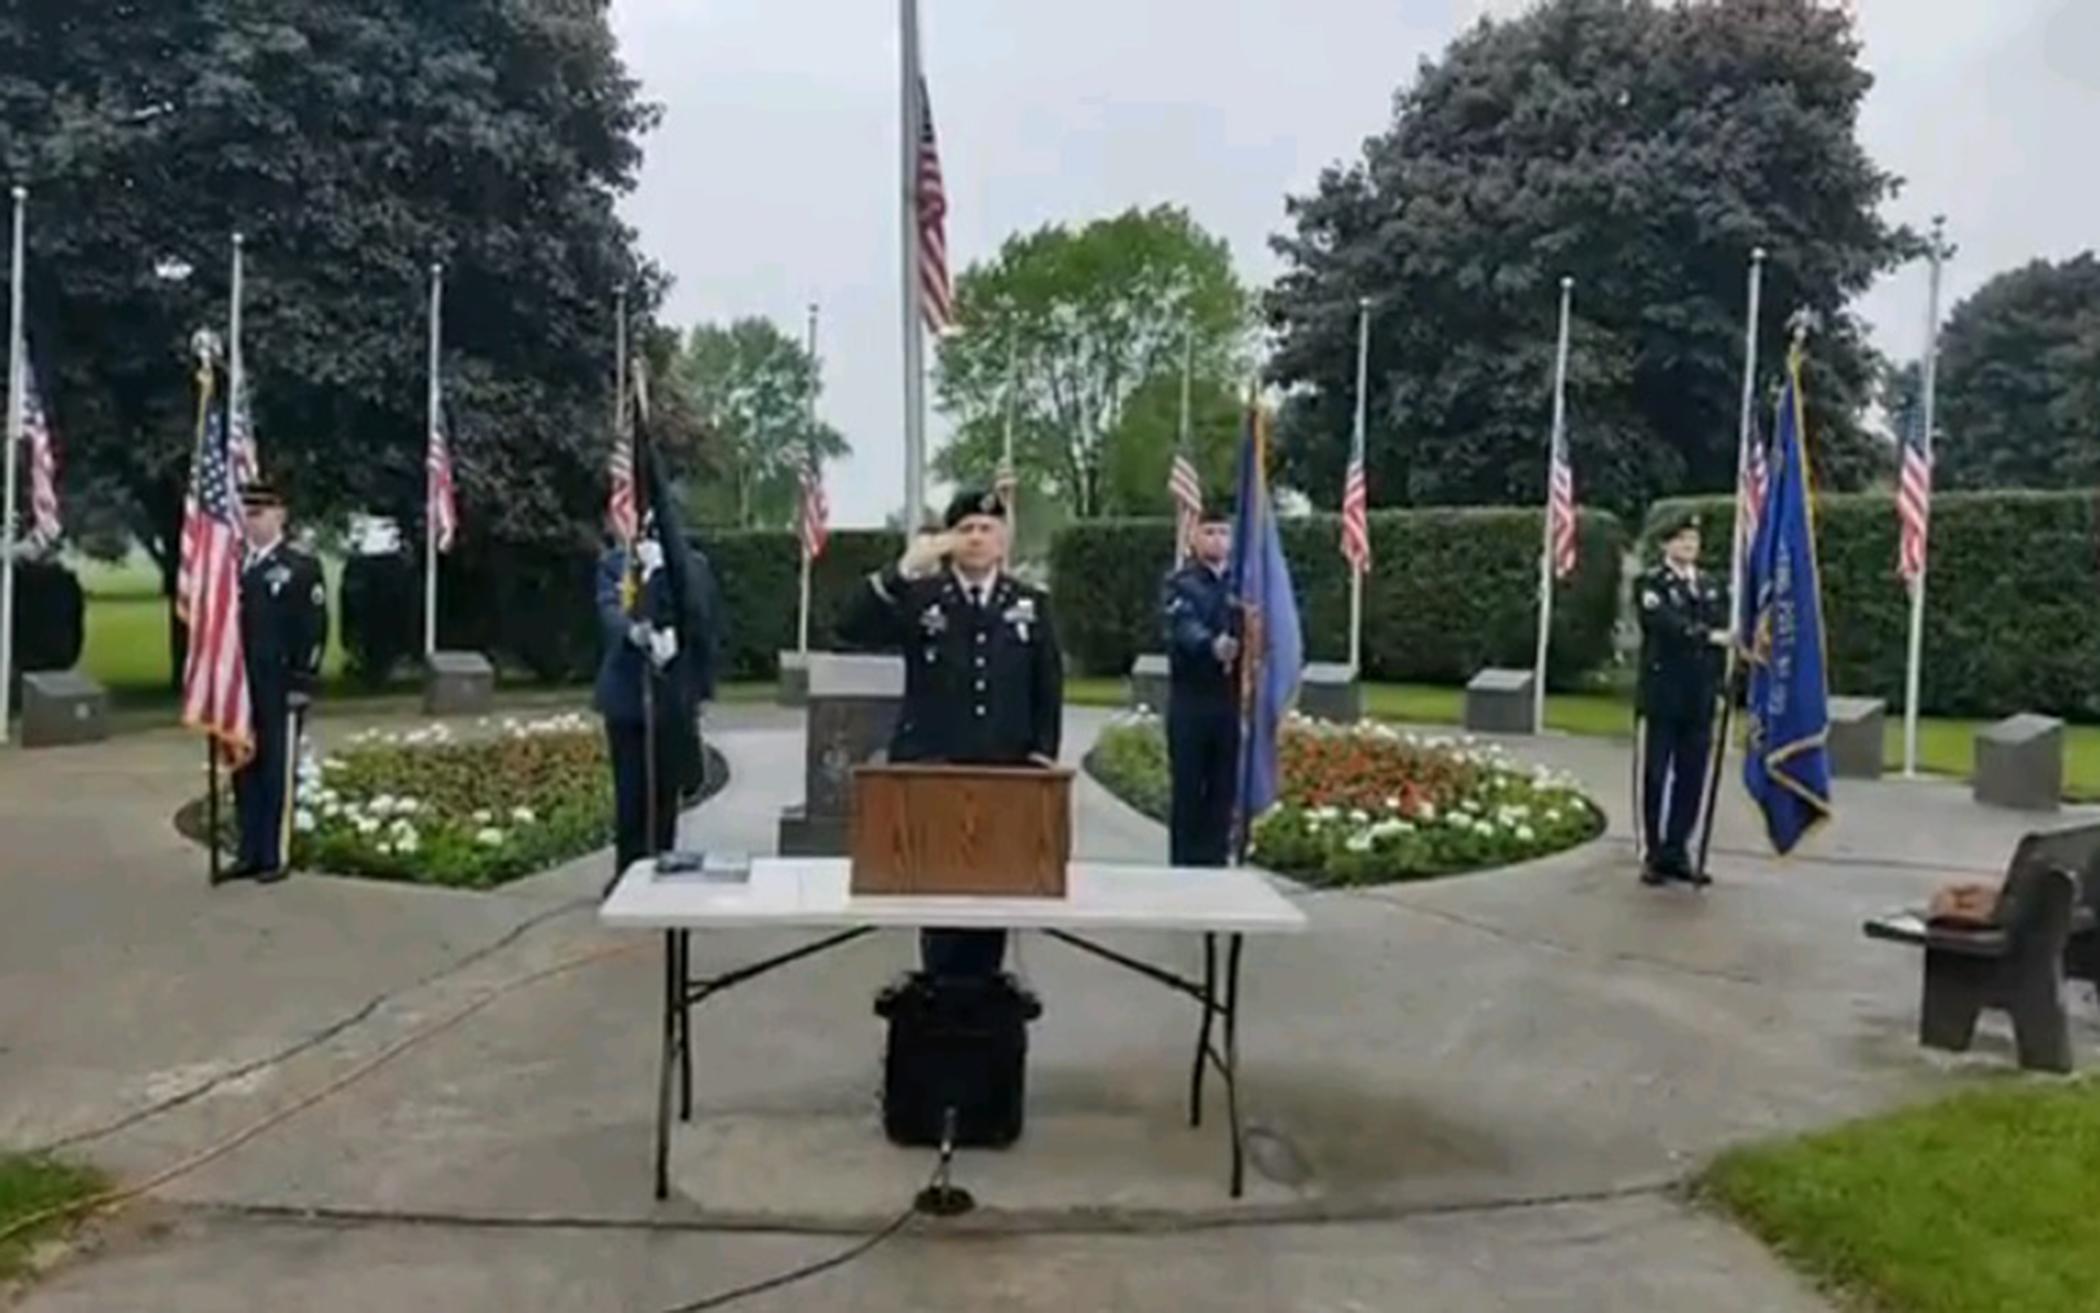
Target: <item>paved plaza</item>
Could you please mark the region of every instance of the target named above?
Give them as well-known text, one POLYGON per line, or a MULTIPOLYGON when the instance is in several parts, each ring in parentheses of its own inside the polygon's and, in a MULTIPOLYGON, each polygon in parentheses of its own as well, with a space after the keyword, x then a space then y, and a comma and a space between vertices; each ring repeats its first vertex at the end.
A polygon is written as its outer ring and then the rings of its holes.
MULTIPOLYGON (((1683 1199, 1681 1184, 1720 1148, 1926 1097, 1976 1069, 2009 1067, 2009 1037, 1992 1024, 1970 1057, 1927 1056, 1915 1046, 1916 957, 1860 937, 1861 917, 1921 898, 1948 874, 1994 875, 2033 818, 1981 809, 1950 782, 1841 784, 1838 820, 1794 861, 1769 860, 1737 786, 1724 787, 1711 892, 1641 889, 1632 876, 1625 745, 1551 737, 1515 750, 1579 774, 1612 817, 1604 840, 1545 862, 1471 877, 1352 893, 1302 893, 1310 934, 1250 945, 1241 1040, 1253 1170, 1245 1202, 1226 1198, 1222 1116, 1192 1132, 1182 1116, 1195 1016, 1187 1003, 1048 940, 1023 939, 1017 960, 1047 1009, 1031 1035, 1028 1132, 1012 1151, 963 1154, 957 1170, 982 1207, 959 1224, 921 1223, 849 1268, 741 1305, 752 1310, 1147 1309, 1816 1309, 1824 1305, 1752 1241, 1683 1199)), ((91 1256, 63 1267, 21 1301, 33 1313, 138 1310, 656 1310, 826 1255, 896 1215, 930 1164, 882 1140, 875 1106, 882 1034, 871 997, 914 957, 909 935, 876 935, 713 1001, 697 1013, 696 1120, 674 1139, 672 1202, 651 1200, 648 1169, 661 971, 653 937, 607 934, 592 914, 609 862, 602 854, 486 895, 302 876, 275 888, 205 888, 201 855, 169 823, 199 781, 197 741, 169 731, 0 760, 0 1145, 62 1147, 131 1180, 163 1167, 324 1085, 502 981, 604 950, 590 963, 512 994, 98 1229, 91 1256)), ((684 819, 687 844, 770 852, 778 810, 801 795, 800 717, 768 708, 728 708, 711 732, 734 772, 727 790, 684 819)), ((1076 846, 1085 857, 1163 862, 1165 833, 1082 781, 1076 846)), ((698 967, 727 966, 796 942, 777 934, 696 935, 698 967)), ((1196 947, 1174 936, 1120 936, 1114 946, 1192 969, 1196 947)), ((2084 989, 2072 1008, 2082 1062, 2100 1042, 2100 1009, 2084 989)), ((1106 716, 1073 711, 1065 739, 1076 757, 1106 716)))

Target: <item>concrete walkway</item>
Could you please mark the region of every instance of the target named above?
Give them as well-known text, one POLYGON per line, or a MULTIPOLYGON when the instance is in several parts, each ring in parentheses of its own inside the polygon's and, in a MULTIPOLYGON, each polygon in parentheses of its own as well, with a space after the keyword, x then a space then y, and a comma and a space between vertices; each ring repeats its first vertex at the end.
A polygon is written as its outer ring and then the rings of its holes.
MULTIPOLYGON (((1029 1133, 1011 1152, 965 1155, 959 1173, 984 1206, 953 1236, 923 1224, 843 1272, 749 1302, 749 1309, 1149 1309, 1804 1309, 1822 1307, 1753 1243, 1677 1202, 1671 1186, 1725 1145, 1852 1116, 1942 1088, 1963 1068, 2008 1061, 1999 1031, 1964 1060, 1929 1058, 1914 1047, 1916 959, 1858 936, 1861 915, 1916 899, 1949 869, 1996 870, 2031 819, 1980 810, 1948 784, 1851 785, 1809 859, 1768 861, 1736 787, 1724 788, 1712 892, 1643 890, 1630 877, 1623 747, 1550 738, 1518 750, 1581 774, 1614 819, 1604 842, 1528 867, 1433 884, 1304 896, 1314 933, 1249 952, 1243 1078, 1257 1169, 1245 1204, 1225 1199, 1222 1130, 1188 1131, 1181 1115, 1194 1012, 1169 994, 1046 941, 1023 940, 1016 956, 1047 1005, 1031 1041, 1029 1133)), ((484 896, 318 878, 212 892, 167 819, 196 783, 196 742, 170 734, 0 760, 0 1143, 63 1146, 133 1178, 177 1160, 312 1091, 505 980, 594 953, 590 964, 502 1000, 350 1088, 159 1193, 160 1203, 108 1228, 104 1254, 59 1271, 23 1302, 30 1310, 214 1310, 295 1302, 307 1309, 652 1309, 829 1254, 894 1215, 929 1165, 881 1140, 874 1107, 881 1034, 868 1000, 913 955, 909 936, 877 936, 724 997, 698 1015, 697 1119, 674 1140, 674 1201, 654 1205, 646 1182, 660 968, 648 938, 606 936, 589 913, 607 865, 600 856, 484 896)), ((713 731, 735 774, 728 789, 685 821, 687 842, 769 852, 778 808, 799 797, 800 722, 764 708, 733 709, 713 731)), ((1163 860, 1163 833, 1085 782, 1078 793, 1080 850, 1094 857, 1163 860)), ((701 964, 727 966, 796 940, 743 933, 699 936, 701 964)), ((1187 968, 1190 944, 1132 935, 1118 946, 1187 968)), ((1074 711, 1066 741, 1077 756, 1106 718, 1074 711)), ((2077 1043, 2089 1055, 2100 1026, 2081 999, 2077 1043)))

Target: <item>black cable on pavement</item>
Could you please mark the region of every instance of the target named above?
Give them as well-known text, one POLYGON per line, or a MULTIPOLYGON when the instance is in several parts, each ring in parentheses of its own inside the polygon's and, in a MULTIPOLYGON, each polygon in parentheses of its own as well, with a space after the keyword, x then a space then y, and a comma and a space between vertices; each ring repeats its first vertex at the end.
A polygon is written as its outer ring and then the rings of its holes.
MULTIPOLYGON (((821 1260, 751 1283, 664 1310, 664 1313, 697 1313, 722 1308, 745 1299, 794 1284, 846 1265, 864 1256, 903 1230, 919 1210, 916 1202, 904 1209, 886 1225, 848 1248, 821 1260)), ((939 1168, 929 1182, 940 1179, 939 1168)))

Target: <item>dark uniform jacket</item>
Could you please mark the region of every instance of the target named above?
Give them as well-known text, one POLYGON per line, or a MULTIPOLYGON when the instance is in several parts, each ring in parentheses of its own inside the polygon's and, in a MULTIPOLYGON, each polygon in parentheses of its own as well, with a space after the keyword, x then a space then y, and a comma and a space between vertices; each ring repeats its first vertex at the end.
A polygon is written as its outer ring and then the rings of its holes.
POLYGON ((1651 719, 1702 719, 1712 714, 1723 651, 1711 643, 1708 635, 1727 624, 1726 604, 1719 583, 1703 571, 1686 581, 1666 564, 1658 564, 1639 577, 1636 594, 1643 637, 1638 695, 1640 712, 1651 719))
POLYGON ((1218 635, 1240 635, 1240 610, 1228 576, 1200 562, 1192 562, 1168 576, 1163 589, 1162 612, 1170 671, 1170 698, 1174 704, 1210 709, 1236 709, 1238 705, 1238 664, 1218 661, 1213 645, 1218 635))
POLYGON ((660 628, 678 627, 678 649, 653 691, 658 716, 690 719, 693 710, 714 695, 716 653, 720 640, 720 605, 707 557, 683 542, 684 597, 672 597, 672 571, 659 568, 643 586, 633 615, 624 608, 622 585, 627 566, 627 549, 616 544, 602 554, 597 568, 596 602, 601 632, 601 659, 594 686, 594 706, 609 721, 638 724, 644 720, 642 686, 650 656, 627 639, 631 624, 644 620, 660 628))
POLYGON ((891 761, 1022 764, 1033 755, 1055 760, 1061 742, 1062 662, 1046 592, 1001 573, 994 576, 985 605, 972 605, 955 573, 947 572, 907 581, 893 568, 870 578, 839 621, 838 634, 846 644, 859 648, 900 652, 906 666, 906 688, 889 754, 891 761))
POLYGON ((317 682, 329 630, 325 583, 316 559, 280 541, 245 564, 241 576, 241 632, 250 693, 255 707, 267 712, 283 708, 290 693, 311 696, 317 682))

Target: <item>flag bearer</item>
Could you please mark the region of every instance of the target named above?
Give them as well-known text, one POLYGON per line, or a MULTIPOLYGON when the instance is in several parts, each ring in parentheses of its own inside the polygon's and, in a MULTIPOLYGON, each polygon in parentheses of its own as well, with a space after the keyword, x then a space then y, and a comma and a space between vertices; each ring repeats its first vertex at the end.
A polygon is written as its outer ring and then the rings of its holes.
POLYGON ((1166 579, 1162 608, 1170 677, 1166 722, 1171 769, 1170 860, 1175 866, 1223 866, 1228 860, 1238 767, 1239 727, 1239 606, 1227 573, 1232 549, 1232 524, 1229 510, 1213 509, 1202 514, 1192 538, 1190 560, 1166 579))
POLYGON ((242 489, 248 543, 240 583, 242 641, 257 751, 233 776, 239 823, 238 861, 229 878, 251 878, 266 884, 283 879, 288 865, 296 771, 305 716, 317 684, 328 631, 325 583, 316 559, 285 542, 286 507, 280 493, 260 480, 242 489))
POLYGON ((1676 880, 1702 885, 1710 878, 1692 867, 1687 848, 1703 802, 1722 652, 1732 640, 1725 627, 1725 606, 1719 582, 1699 570, 1700 521, 1686 514, 1664 527, 1662 560, 1639 578, 1637 593, 1643 639, 1636 707, 1644 725, 1641 737, 1640 808, 1646 849, 1641 879, 1650 885, 1676 880))

